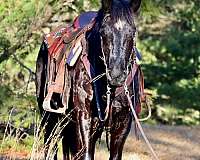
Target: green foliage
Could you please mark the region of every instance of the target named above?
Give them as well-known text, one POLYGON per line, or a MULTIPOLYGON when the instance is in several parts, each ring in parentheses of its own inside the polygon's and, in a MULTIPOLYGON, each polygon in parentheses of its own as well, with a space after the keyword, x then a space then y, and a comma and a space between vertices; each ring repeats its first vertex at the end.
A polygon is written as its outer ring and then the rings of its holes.
POLYGON ((31 151, 33 143, 34 138, 31 136, 29 137, 28 137, 22 140, 20 140, 15 137, 6 137, 6 140, 3 142, 1 142, 0 154, 3 155, 6 153, 10 152, 13 153, 11 152, 17 153, 21 153, 25 156, 29 155, 29 154, 31 151))
MULTIPOLYGON (((160 123, 165 124, 178 125, 182 124, 189 125, 200 125, 200 103, 199 99, 200 95, 200 30, 200 5, 199 0, 142 0, 142 7, 140 16, 138 20, 139 36, 137 45, 143 56, 142 67, 145 77, 145 86, 152 95, 152 118, 147 122, 153 124, 160 123)), ((35 121, 37 114, 36 110, 35 87, 34 81, 31 79, 29 71, 20 65, 19 61, 34 72, 35 69, 35 62, 41 41, 42 34, 41 30, 47 26, 47 22, 50 23, 54 15, 62 16, 63 14, 67 17, 64 22, 69 21, 81 12, 92 10, 97 10, 100 6, 100 0, 55 0, 0 0, 0 123, 7 123, 8 121, 17 128, 23 128, 33 130, 33 126, 37 123, 35 121)), ((0 129, 0 141, 1 143, 0 154, 4 153, 9 150, 30 153, 34 139, 32 135, 20 141, 17 137, 7 136, 4 142, 2 142, 4 132, 0 129)), ((146 115, 144 111, 142 117, 146 115)))
MULTIPOLYGON (((200 94, 200 80, 198 76, 200 73, 200 30, 200 4, 198 0, 187 1, 175 0, 155 0, 151 1, 147 0, 143 0, 142 5, 141 14, 138 20, 139 24, 139 38, 138 48, 141 50, 143 57, 142 67, 145 73, 146 86, 153 94, 153 116, 152 123, 159 122, 171 124, 199 124, 199 110, 200 104, 199 100, 200 94)), ((35 62, 41 39, 43 33, 41 32, 42 28, 47 26, 47 22, 50 23, 54 15, 62 16, 66 14, 67 20, 65 18, 65 23, 81 12, 89 10, 97 10, 100 6, 100 1, 96 0, 60 1, 46 0, 42 1, 36 0, 12 0, 8 1, 0 0, 0 106, 0 121, 7 121, 9 111, 14 107, 16 111, 12 119, 14 124, 17 126, 29 127, 32 122, 33 116, 32 108, 36 108, 34 82, 28 83, 30 76, 29 71, 20 65, 19 61, 33 71, 35 70, 35 62), (26 123, 22 121, 26 118, 26 123)))
POLYGON ((144 55, 144 62, 143 66, 145 73, 147 87, 157 91, 157 96, 154 100, 156 113, 155 118, 163 123, 176 124, 199 124, 200 118, 199 111, 200 101, 199 103, 200 91, 200 81, 199 77, 200 69, 200 33, 198 29, 200 26, 199 14, 200 10, 200 5, 198 1, 184 1, 177 3, 170 7, 170 13, 161 16, 147 21, 150 25, 155 23, 157 25, 148 29, 150 30, 143 30, 140 36, 141 44, 139 45, 144 55))
MULTIPOLYGON (((83 11, 83 9, 87 7, 88 11, 91 4, 86 1, 76 1, 69 3, 63 7, 63 3, 56 0, 57 1, 43 0, 45 1, 31 0, 2 1, 0 0, 0 69, 0 123, 7 123, 9 115, 12 109, 13 111, 11 118, 11 123, 17 127, 30 128, 33 123, 34 118, 34 114, 33 110, 38 108, 37 107, 35 95, 35 85, 33 80, 31 79, 29 71, 23 67, 20 63, 21 63, 33 71, 35 70, 35 62, 41 41, 42 33, 41 34, 42 26, 48 21, 48 17, 52 17, 54 13, 62 12, 59 8, 63 8, 62 10, 66 12, 78 12, 83 11)), ((94 6, 99 6, 98 1, 93 0, 94 6)), ((71 16, 68 18, 72 18, 71 16)))

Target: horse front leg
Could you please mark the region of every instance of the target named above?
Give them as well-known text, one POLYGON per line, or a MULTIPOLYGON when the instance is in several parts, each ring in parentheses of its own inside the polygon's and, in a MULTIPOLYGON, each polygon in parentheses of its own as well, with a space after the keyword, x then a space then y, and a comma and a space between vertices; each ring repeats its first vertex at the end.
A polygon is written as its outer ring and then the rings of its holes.
POLYGON ((129 107, 124 107, 120 105, 118 105, 119 103, 119 102, 114 102, 115 104, 113 107, 112 120, 111 133, 110 150, 110 160, 121 160, 122 158, 122 153, 124 145, 124 144, 129 133, 131 128, 131 124, 132 120, 130 112, 128 108, 129 107))
POLYGON ((62 137, 63 135, 62 142, 63 158, 63 160, 70 160, 70 149, 71 151, 70 145, 74 144, 76 142, 72 141, 74 140, 75 131, 73 126, 74 126, 72 121, 69 122, 68 118, 65 122, 64 120, 64 123, 67 123, 67 127, 66 125, 64 129, 63 128, 62 137))
POLYGON ((70 152, 69 148, 69 144, 67 143, 69 143, 66 136, 64 136, 62 140, 63 156, 63 160, 70 160, 70 157, 69 152, 70 152))
POLYGON ((44 124, 44 132, 45 130, 44 137, 44 149, 45 159, 52 159, 57 160, 57 142, 54 140, 60 135, 55 135, 54 133, 56 129, 56 125, 58 122, 58 116, 56 114, 52 113, 46 113, 46 115, 44 117, 43 121, 47 120, 45 121, 47 122, 43 122, 44 124))
POLYGON ((82 138, 82 146, 81 151, 83 151, 82 154, 83 155, 81 159, 86 160, 94 160, 95 148, 96 142, 101 135, 103 130, 102 131, 102 127, 100 127, 100 123, 98 119, 96 118, 91 117, 85 118, 89 115, 84 115, 84 112, 81 119, 80 127, 82 138))
POLYGON ((84 154, 83 153, 84 157, 83 155, 84 158, 82 159, 86 160, 90 160, 92 156, 91 153, 91 137, 92 135, 90 133, 91 129, 90 131, 91 125, 91 118, 88 113, 82 112, 80 115, 80 130, 82 137, 82 147, 81 151, 82 150, 84 154))
POLYGON ((76 113, 75 132, 73 133, 75 134, 74 139, 75 137, 74 142, 71 146, 72 159, 75 160, 90 160, 92 159, 91 150, 91 129, 90 131, 91 125, 91 119, 89 113, 80 110, 76 112, 76 113))
POLYGON ((72 155, 73 159, 85 160, 89 160, 93 159, 92 150, 92 108, 93 92, 93 88, 91 83, 90 82, 90 78, 85 68, 84 64, 80 61, 79 61, 74 70, 73 74, 73 96, 72 94, 73 100, 73 105, 75 109, 75 131, 76 129, 75 136, 75 143, 76 147, 74 147, 75 151, 72 155))

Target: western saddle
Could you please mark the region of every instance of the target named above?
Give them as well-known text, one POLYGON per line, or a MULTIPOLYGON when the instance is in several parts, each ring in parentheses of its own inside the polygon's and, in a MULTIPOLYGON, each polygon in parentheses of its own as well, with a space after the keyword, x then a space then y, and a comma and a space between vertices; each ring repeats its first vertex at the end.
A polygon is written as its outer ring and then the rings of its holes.
POLYGON ((48 53, 47 82, 47 93, 45 98, 43 102, 43 110, 56 113, 65 113, 66 109, 68 108, 68 104, 70 88, 66 78, 68 74, 66 64, 71 67, 74 66, 81 53, 85 51, 87 47, 83 43, 85 40, 85 36, 86 32, 90 30, 94 23, 97 12, 90 11, 82 14, 76 18, 72 24, 67 26, 60 26, 50 33, 44 36, 44 41, 48 49, 48 53), (57 109, 52 109, 51 104, 52 97, 54 93, 60 94, 62 101, 62 105, 57 109))

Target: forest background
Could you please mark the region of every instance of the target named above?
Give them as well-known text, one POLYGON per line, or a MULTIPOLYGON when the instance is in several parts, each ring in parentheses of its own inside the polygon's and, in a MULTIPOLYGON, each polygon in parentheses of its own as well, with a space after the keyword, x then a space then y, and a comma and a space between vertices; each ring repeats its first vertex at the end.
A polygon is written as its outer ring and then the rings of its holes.
MULTIPOLYGON (((143 57, 141 64, 145 77, 145 87, 152 95, 152 108, 153 114, 151 119, 146 123, 153 124, 184 125, 200 125, 200 29, 200 5, 199 0, 143 0, 142 5, 141 12, 137 20, 138 31, 137 46, 143 57)), ((92 10, 97 10, 100 6, 99 0, 5 0, 0 0, 0 120, 1 132, 3 132, 8 122, 15 128, 21 128, 29 134, 33 134, 33 128, 37 111, 37 107, 35 93, 34 75, 35 69, 35 63, 42 39, 43 35, 50 32, 58 25, 70 23, 81 12, 92 10)))

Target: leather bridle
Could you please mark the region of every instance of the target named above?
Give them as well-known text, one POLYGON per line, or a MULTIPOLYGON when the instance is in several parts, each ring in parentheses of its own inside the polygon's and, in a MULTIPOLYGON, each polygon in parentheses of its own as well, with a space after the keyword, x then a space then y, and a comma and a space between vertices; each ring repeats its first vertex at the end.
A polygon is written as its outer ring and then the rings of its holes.
MULTIPOLYGON (((154 160, 159 160, 158 156, 157 155, 151 145, 148 139, 145 134, 143 129, 140 123, 140 121, 144 121, 150 118, 151 116, 151 108, 148 104, 146 100, 146 97, 144 91, 144 83, 143 74, 141 70, 139 65, 136 62, 136 34, 134 34, 133 41, 134 42, 132 55, 131 55, 129 59, 129 63, 127 66, 127 76, 125 82, 122 87, 117 87, 115 91, 115 98, 124 92, 125 92, 126 97, 127 97, 130 108, 131 111, 135 120, 136 124, 140 131, 144 139, 152 154, 152 156, 156 159, 154 160), (134 78, 137 72, 138 71, 143 75, 140 75, 140 80, 141 82, 139 90, 141 99, 141 101, 145 101, 149 111, 149 113, 147 117, 142 119, 139 119, 137 114, 135 110, 136 104, 135 97, 133 103, 132 101, 128 87, 133 83, 133 87, 136 85, 134 83, 134 78), (129 65, 131 65, 131 69, 129 72, 129 65)), ((108 81, 107 83, 107 93, 106 91, 107 99, 107 106, 105 111, 105 115, 106 114, 104 119, 100 119, 101 122, 105 122, 108 118, 111 111, 112 113, 111 104, 111 91, 110 93, 111 88, 109 85, 108 81)), ((106 73, 107 81, 108 79, 109 73, 106 61, 105 54, 103 50, 103 45, 102 36, 101 39, 101 45, 104 63, 106 69, 106 73)), ((134 96, 136 96, 135 89, 133 88, 133 97, 134 96)), ((111 124, 110 120, 108 121, 109 125, 111 124)))

